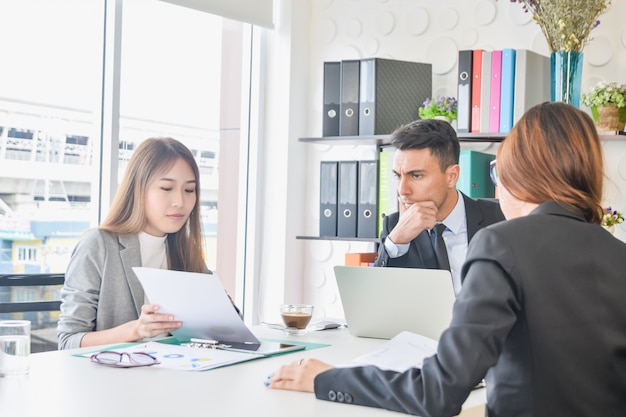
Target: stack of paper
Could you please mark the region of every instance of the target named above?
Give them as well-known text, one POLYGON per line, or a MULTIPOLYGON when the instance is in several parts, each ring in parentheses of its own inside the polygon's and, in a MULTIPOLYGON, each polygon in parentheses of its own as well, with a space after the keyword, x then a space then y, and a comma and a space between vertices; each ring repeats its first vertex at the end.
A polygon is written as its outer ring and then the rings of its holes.
POLYGON ((438 341, 412 332, 405 331, 399 334, 384 344, 381 348, 359 357, 353 360, 356 364, 363 365, 374 365, 382 369, 397 371, 402 372, 412 367, 421 368, 424 359, 436 354, 438 341))

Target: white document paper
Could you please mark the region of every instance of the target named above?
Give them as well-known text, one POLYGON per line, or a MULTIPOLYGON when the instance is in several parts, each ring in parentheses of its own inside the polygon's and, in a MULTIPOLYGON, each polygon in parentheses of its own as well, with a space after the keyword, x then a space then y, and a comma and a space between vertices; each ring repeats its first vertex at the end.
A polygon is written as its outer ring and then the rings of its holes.
POLYGON ((384 344, 381 348, 359 357, 353 360, 354 363, 361 365, 374 365, 382 369, 403 372, 412 367, 421 368, 424 359, 436 354, 438 341, 418 334, 406 331, 399 334, 384 344))
POLYGON ((134 271, 141 283, 151 304, 156 304, 160 306, 159 313, 173 314, 175 319, 183 322, 182 327, 171 333, 181 342, 194 338, 210 340, 225 344, 259 344, 260 342, 245 325, 237 313, 220 280, 215 274, 194 273, 142 267, 133 267, 134 271))

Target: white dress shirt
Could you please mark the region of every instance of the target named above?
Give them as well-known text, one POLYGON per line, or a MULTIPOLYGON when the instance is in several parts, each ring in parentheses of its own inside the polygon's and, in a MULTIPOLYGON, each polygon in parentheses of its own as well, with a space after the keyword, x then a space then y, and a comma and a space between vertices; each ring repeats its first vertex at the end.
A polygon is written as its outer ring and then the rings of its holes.
MULTIPOLYGON (((449 215, 442 221, 446 226, 443 236, 447 251, 455 293, 457 296, 461 288, 461 269, 465 260, 467 252, 468 244, 467 225, 464 201, 461 193, 457 191, 458 195, 457 203, 449 215)), ((400 257, 408 252, 410 244, 396 244, 387 238, 384 243, 386 251, 391 258, 400 257)))

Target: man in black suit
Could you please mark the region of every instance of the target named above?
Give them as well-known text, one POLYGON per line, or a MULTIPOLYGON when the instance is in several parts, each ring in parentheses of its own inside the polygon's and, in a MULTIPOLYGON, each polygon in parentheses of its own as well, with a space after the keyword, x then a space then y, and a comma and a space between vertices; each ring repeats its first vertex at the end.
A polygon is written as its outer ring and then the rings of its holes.
POLYGON ((465 259, 468 243, 479 229, 505 219, 498 204, 493 201, 472 199, 455 189, 460 170, 459 164, 460 145, 456 133, 449 123, 439 120, 430 119, 415 121, 398 129, 392 134, 391 143, 396 149, 394 160, 393 172, 398 182, 399 211, 384 218, 379 252, 374 266, 385 267, 441 268, 451 270, 456 294, 460 289, 460 272, 465 259), (450 266, 440 265, 433 253, 430 233, 437 222, 445 225, 443 236, 450 266))

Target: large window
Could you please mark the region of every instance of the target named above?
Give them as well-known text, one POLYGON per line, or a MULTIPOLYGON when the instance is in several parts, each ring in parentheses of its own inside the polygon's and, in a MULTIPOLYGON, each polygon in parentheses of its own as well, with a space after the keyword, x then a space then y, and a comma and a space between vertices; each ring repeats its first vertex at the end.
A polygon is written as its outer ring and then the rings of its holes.
MULTIPOLYGON (((111 1, 99 0, 10 0, 0 2, 0 40, 0 138, 0 274, 52 272, 64 272, 73 247, 83 231, 98 224, 106 213, 117 184, 133 151, 141 141, 154 136, 170 136, 182 141, 193 151, 200 168, 204 250, 209 268, 215 270, 222 261, 222 269, 234 271, 235 256, 220 258, 220 249, 235 246, 236 215, 220 216, 220 208, 237 206, 231 197, 238 192, 219 193, 220 186, 236 190, 239 158, 239 141, 248 128, 238 125, 248 117, 241 117, 242 85, 251 77, 242 64, 249 51, 251 31, 249 26, 201 11, 158 0, 111 1)), ((18 297, 4 292, 0 297, 18 297)), ((234 277, 225 277, 234 286, 234 277)))
POLYGON ((0 72, 0 273, 62 272, 70 253, 68 249, 79 233, 97 222, 94 197, 97 193, 99 160, 95 158, 100 142, 99 105, 102 93, 102 78, 104 11, 103 1, 60 0, 54 1, 30 0, 0 1, 0 13, 3 17, 0 27, 0 54, 2 62, 0 72), (24 260, 24 253, 45 253, 51 256, 29 256, 24 260))
POLYGON ((222 52, 222 18, 206 13, 160 1, 150 0, 134 0, 123 2, 120 104, 120 154, 119 177, 121 176, 128 158, 136 144, 151 136, 171 136, 184 142, 196 157, 201 173, 201 189, 203 227, 205 252, 210 269, 216 269, 216 243, 218 212, 218 201, 220 133, 221 60, 222 52))

